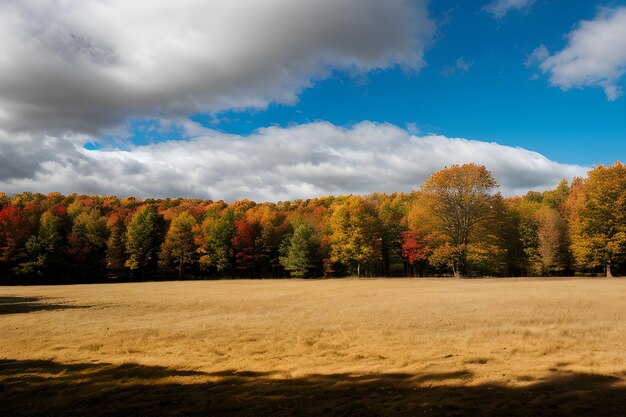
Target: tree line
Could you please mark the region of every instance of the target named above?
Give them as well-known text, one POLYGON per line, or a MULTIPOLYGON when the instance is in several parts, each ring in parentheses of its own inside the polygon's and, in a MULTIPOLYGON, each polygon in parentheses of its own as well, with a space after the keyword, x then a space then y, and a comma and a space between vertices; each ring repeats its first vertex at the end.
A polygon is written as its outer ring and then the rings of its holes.
POLYGON ((560 276, 576 274, 612 276, 626 271, 626 167, 619 162, 609 167, 600 165, 588 172, 587 178, 575 178, 570 184, 563 179, 554 190, 528 193, 521 197, 503 198, 492 175, 485 167, 472 164, 450 166, 434 174, 415 192, 360 196, 348 195, 271 203, 240 200, 233 203, 195 199, 139 199, 104 196, 23 193, 12 195, 0 194, 0 280, 6 283, 33 283, 98 282, 109 280, 175 279, 360 276, 416 276, 439 275, 472 276, 560 276))

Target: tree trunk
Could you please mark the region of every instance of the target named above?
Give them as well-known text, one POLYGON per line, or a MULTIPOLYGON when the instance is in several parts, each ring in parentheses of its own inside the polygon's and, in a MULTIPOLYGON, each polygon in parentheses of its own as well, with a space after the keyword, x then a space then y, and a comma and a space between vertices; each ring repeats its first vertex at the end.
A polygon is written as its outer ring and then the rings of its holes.
POLYGON ((454 265, 453 268, 453 274, 455 278, 461 278, 462 276, 460 269, 458 265, 454 265))
POLYGON ((612 272, 611 269, 611 265, 612 264, 608 263, 606 265, 606 278, 613 278, 612 272))
POLYGON ((178 280, 180 281, 182 277, 183 262, 183 258, 181 255, 179 263, 179 269, 178 267, 179 273, 178 280))
POLYGON ((361 263, 357 264, 357 278, 360 278, 360 264, 361 263))

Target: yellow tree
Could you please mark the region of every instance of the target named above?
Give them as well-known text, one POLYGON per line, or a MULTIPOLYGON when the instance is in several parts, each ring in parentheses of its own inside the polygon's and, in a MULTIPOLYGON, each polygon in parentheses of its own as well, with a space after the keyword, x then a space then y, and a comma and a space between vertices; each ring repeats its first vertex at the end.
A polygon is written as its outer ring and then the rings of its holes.
POLYGON ((199 260, 201 268, 209 270, 214 269, 218 274, 232 270, 234 262, 233 239, 236 230, 233 210, 228 209, 225 213, 207 217, 202 224, 201 229, 201 242, 199 252, 201 255, 199 260))
POLYGON ((443 237, 437 229, 435 220, 431 212, 428 196, 421 192, 416 192, 411 195, 410 200, 410 208, 407 214, 407 224, 408 230, 403 232, 402 249, 407 266, 411 275, 414 275, 416 266, 419 274, 423 276, 427 273, 427 264, 436 264, 430 259, 435 249, 443 244, 443 237))
POLYGON ((350 270, 360 276, 362 266, 370 266, 376 262, 381 255, 380 247, 382 238, 380 234, 376 212, 373 206, 358 196, 349 196, 345 202, 335 209, 330 219, 330 242, 331 246, 330 257, 331 261, 343 264, 350 270))
POLYGON ((460 277, 468 272, 468 253, 471 249, 471 235, 475 230, 489 219, 494 219, 495 212, 494 207, 501 198, 499 194, 493 195, 498 185, 491 172, 484 167, 474 164, 453 165, 435 173, 423 184, 422 191, 428 198, 431 210, 436 222, 436 228, 447 238, 445 243, 434 254, 439 263, 447 265, 451 267, 455 276, 460 277))
POLYGON ((170 226, 160 251, 159 258, 159 264, 163 270, 167 270, 174 266, 178 272, 178 278, 181 279, 184 267, 194 261, 194 256, 196 253, 196 247, 194 241, 194 228, 196 224, 195 218, 185 211, 174 218, 170 226))
POLYGON ((529 193, 524 198, 516 199, 511 209, 518 216, 518 231, 522 246, 525 263, 528 272, 533 275, 548 275, 561 274, 567 271, 570 266, 569 235, 568 224, 550 201, 545 201, 540 193, 529 193))
POLYGON ((568 226, 566 222, 556 209, 544 205, 535 213, 535 217, 539 226, 537 235, 538 239, 538 251, 541 261, 541 272, 548 275, 557 274, 561 274, 569 269, 570 259, 568 226))
POLYGON ((624 263, 626 259, 626 167, 621 162, 616 162, 613 166, 607 167, 600 165, 590 171, 588 177, 582 184, 582 192, 573 194, 574 203, 569 205, 572 213, 572 249, 578 265, 584 268, 595 268, 604 267, 606 277, 612 277, 612 267, 624 263))

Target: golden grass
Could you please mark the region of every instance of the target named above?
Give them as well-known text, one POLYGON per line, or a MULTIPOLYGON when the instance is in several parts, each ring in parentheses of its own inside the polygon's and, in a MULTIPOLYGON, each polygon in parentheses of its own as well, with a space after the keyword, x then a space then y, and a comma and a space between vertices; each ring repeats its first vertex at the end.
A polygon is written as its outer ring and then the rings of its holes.
POLYGON ((509 416, 533 406, 534 414, 560 407, 558 415, 610 415, 623 407, 626 388, 626 279, 501 279, 479 280, 428 279, 318 280, 182 282, 0 288, 0 363, 0 399, 12 414, 51 413, 70 410, 106 414, 120 412, 145 414, 145 410, 168 414, 214 413, 291 415, 299 413, 353 415, 383 414, 470 415, 474 412, 509 416), (103 408, 101 391, 122 395, 117 401, 118 409, 103 408), (123 399, 138 385, 152 396, 123 399), (91 398, 89 405, 74 402, 71 395, 91 398), (163 399, 183 396, 179 402, 158 405, 163 399), (41 393, 62 393, 52 400, 41 393), (209 392, 214 401, 198 399, 209 392), (353 393, 368 393, 367 400, 353 393), (196 400, 190 404, 183 399, 190 396, 196 400))

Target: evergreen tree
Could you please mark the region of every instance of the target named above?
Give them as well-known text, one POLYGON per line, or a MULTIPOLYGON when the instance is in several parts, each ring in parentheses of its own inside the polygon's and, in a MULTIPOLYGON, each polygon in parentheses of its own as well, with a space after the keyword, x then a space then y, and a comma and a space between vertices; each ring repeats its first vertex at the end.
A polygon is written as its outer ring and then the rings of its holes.
POLYGON ((316 237, 314 228, 308 224, 301 224, 294 232, 292 236, 286 238, 281 251, 283 255, 279 259, 282 266, 289 272, 292 277, 302 277, 311 276, 317 265, 317 255, 319 248, 319 242, 316 237))
POLYGON ((383 276, 388 276, 395 265, 397 269, 402 269, 403 253, 403 234, 407 229, 407 225, 401 210, 401 206, 393 204, 393 200, 383 198, 377 205, 377 217, 379 220, 379 227, 382 238, 381 249, 381 260, 379 269, 383 276))
POLYGON ((156 259, 160 241, 160 216, 157 209, 154 205, 148 205, 144 209, 139 211, 134 215, 129 224, 126 235, 126 248, 128 257, 124 265, 132 271, 135 271, 141 276, 148 270, 153 267, 156 259))
POLYGON ((63 206, 56 205, 45 211, 41 216, 39 222, 39 229, 36 235, 32 235, 26 242, 26 246, 28 261, 20 264, 15 268, 15 272, 19 275, 34 275, 45 276, 47 273, 52 274, 54 273, 63 274, 67 273, 62 266, 65 262, 64 246, 66 238, 66 232, 67 220, 66 211, 63 206))

